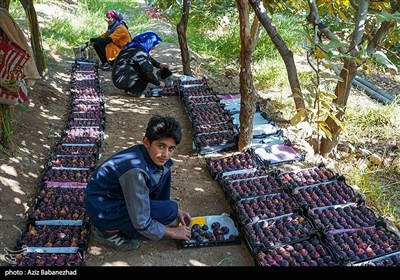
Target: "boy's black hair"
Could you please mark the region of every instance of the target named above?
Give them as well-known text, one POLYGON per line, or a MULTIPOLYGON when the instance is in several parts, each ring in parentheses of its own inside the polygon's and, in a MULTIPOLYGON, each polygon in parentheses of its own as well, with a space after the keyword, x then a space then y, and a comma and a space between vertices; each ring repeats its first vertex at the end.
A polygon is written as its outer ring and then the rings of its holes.
POLYGON ((175 119, 171 117, 164 117, 157 115, 151 118, 148 123, 145 134, 145 138, 146 136, 151 144, 154 141, 162 138, 169 137, 175 139, 177 146, 181 142, 182 136, 180 123, 175 119))

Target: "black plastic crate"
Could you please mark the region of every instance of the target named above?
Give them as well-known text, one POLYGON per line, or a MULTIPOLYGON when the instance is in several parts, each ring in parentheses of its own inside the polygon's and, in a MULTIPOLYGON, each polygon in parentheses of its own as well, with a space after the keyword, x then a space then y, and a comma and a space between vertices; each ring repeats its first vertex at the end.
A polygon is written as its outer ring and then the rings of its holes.
POLYGON ((78 187, 80 186, 46 186, 44 183, 37 193, 35 202, 36 204, 41 201, 45 204, 63 203, 70 204, 76 204, 85 205, 85 197, 86 187, 84 186, 78 187))
POLYGON ((51 182, 72 182, 87 183, 92 173, 92 170, 88 169, 76 168, 61 168, 49 167, 42 178, 42 181, 46 182, 50 181, 51 182))
POLYGON ((28 247, 17 251, 6 251, 4 258, 7 263, 14 267, 75 267, 84 266, 86 262, 86 255, 85 251, 80 249, 76 250, 72 250, 65 247, 64 249, 65 253, 60 253, 60 250, 56 249, 48 248, 44 252, 42 248, 36 249, 32 249, 28 247))
POLYGON ((178 248, 189 248, 210 247, 217 246, 236 245, 241 244, 240 234, 239 233, 235 222, 233 216, 225 215, 212 215, 210 216, 205 216, 192 218, 192 236, 190 241, 178 240, 178 248))
POLYGON ((292 266, 295 267, 315 267, 338 266, 342 265, 341 261, 333 254, 329 247, 323 244, 319 238, 311 235, 310 238, 299 242, 270 249, 258 253, 255 257, 255 262, 257 266, 286 267, 292 266))
POLYGON ((342 204, 322 207, 310 209, 307 212, 307 216, 313 223, 314 227, 324 231, 339 229, 344 229, 359 228, 373 226, 378 225, 383 219, 374 213, 372 209, 363 204, 359 205, 356 203, 350 203, 348 204, 342 204))
POLYGON ((226 172, 225 171, 224 175, 218 176, 218 181, 221 186, 230 182, 244 180, 249 179, 253 179, 269 175, 273 176, 274 171, 268 171, 263 167, 257 167, 257 169, 243 170, 233 171, 228 173, 226 172))
POLYGON ((293 213, 273 218, 250 223, 243 227, 243 236, 252 255, 258 254, 260 252, 275 247, 294 243, 304 239, 307 239, 311 233, 315 232, 311 222, 306 218, 305 218, 299 213, 293 213))
POLYGON ((293 199, 289 195, 285 193, 276 193, 278 194, 273 194, 261 196, 253 198, 243 199, 234 203, 232 206, 234 209, 239 221, 243 225, 263 219, 273 218, 284 215, 292 213, 300 209, 295 203, 293 199))
POLYGON ((193 137, 193 144, 198 154, 202 155, 234 150, 237 148, 237 136, 231 131, 227 132, 218 133, 202 134, 198 134, 193 137))
POLYGON ((291 194, 298 205, 302 206, 306 208, 315 208, 334 205, 352 203, 357 202, 361 202, 363 199, 361 195, 357 195, 352 187, 346 184, 345 180, 334 180, 336 181, 326 182, 322 183, 303 187, 296 188, 291 190, 291 194))
POLYGON ((94 168, 96 167, 97 159, 95 155, 53 155, 50 159, 48 163, 48 167, 69 168, 95 169, 94 168))
POLYGON ((364 261, 351 263, 351 266, 362 267, 367 267, 365 266, 372 267, 376 266, 381 267, 400 267, 400 250, 396 252, 390 253, 386 255, 380 257, 374 258, 367 260, 364 261))
POLYGON ((216 159, 209 159, 211 158, 206 159, 206 165, 212 178, 217 179, 217 177, 222 176, 230 175, 230 172, 238 172, 239 170, 243 170, 243 172, 252 172, 256 171, 256 167, 260 164, 253 158, 252 154, 246 151, 242 153, 237 153, 230 156, 225 157, 216 159))
POLYGON ((334 172, 324 166, 326 165, 322 163, 317 166, 318 167, 283 172, 278 175, 278 178, 282 186, 285 187, 292 188, 306 186, 335 180, 337 177, 334 172))
POLYGON ((344 263, 348 264, 357 262, 366 261, 370 259, 386 255, 390 253, 400 251, 400 238, 395 232, 388 230, 381 226, 370 226, 372 227, 335 230, 322 234, 322 239, 326 244, 332 248, 333 253, 337 255, 338 258, 342 259, 344 263))
POLYGON ((29 219, 36 221, 58 221, 56 220, 65 221, 81 221, 88 222, 89 218, 86 213, 85 204, 74 203, 56 202, 51 202, 51 200, 43 199, 37 199, 36 205, 29 214, 29 219))
POLYGON ((273 172, 268 175, 262 176, 254 178, 226 181, 220 185, 228 197, 233 201, 237 201, 246 198, 250 198, 269 194, 278 193, 282 191, 280 185, 276 179, 273 172))
POLYGON ((95 143, 89 144, 78 145, 74 145, 58 142, 53 152, 54 155, 94 155, 98 158, 99 153, 100 155, 100 150, 99 145, 95 143))
MULTIPOLYGON (((85 250, 87 249, 90 233, 90 227, 88 223, 85 223, 80 226, 72 225, 57 225, 57 223, 45 225, 38 225, 33 222, 29 222, 24 233, 23 232, 17 243, 17 249, 25 247, 23 246, 39 248, 40 247, 45 247, 41 250, 46 250, 47 248, 68 247, 73 247, 85 250)), ((60 252, 62 252, 64 248, 60 248, 60 252)))

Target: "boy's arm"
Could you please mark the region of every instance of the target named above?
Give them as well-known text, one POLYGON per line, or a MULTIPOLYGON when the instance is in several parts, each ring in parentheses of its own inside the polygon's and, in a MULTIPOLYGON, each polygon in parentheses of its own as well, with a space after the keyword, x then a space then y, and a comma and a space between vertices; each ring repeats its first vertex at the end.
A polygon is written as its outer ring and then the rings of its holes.
POLYGON ((145 179, 146 174, 138 168, 133 168, 121 176, 119 179, 124 195, 129 216, 134 227, 139 233, 152 240, 160 240, 164 235, 166 230, 166 226, 152 219, 150 215, 150 204, 149 191, 145 179))

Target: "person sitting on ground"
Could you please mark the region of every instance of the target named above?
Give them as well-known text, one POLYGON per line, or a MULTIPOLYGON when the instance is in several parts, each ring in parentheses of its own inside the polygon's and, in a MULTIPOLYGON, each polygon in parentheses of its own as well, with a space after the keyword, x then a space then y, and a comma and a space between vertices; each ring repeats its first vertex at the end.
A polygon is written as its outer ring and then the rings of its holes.
POLYGON ((127 44, 119 54, 115 61, 112 73, 112 80, 115 86, 119 89, 125 90, 128 93, 135 96, 140 96, 146 89, 149 83, 153 84, 158 87, 162 88, 166 87, 164 81, 159 81, 153 72, 153 66, 160 69, 168 69, 168 65, 164 63, 159 63, 150 56, 150 51, 163 40, 153 31, 146 31, 134 37, 131 42, 127 44))
MULTIPOLYGON (((123 17, 121 13, 117 11, 113 10, 109 10, 106 14, 107 21, 108 27, 107 31, 98 37, 92 38, 90 39, 90 43, 93 43, 93 47, 97 54, 102 64, 102 70, 107 71, 111 71, 113 63, 116 58, 121 50, 125 45, 131 41, 131 36, 128 30, 127 24, 123 21, 123 17)), ((85 48, 89 45, 89 41, 81 46, 81 50, 85 48)))
POLYGON ((171 182, 171 173, 170 169, 173 163, 171 158, 177 146, 182 140, 181 124, 172 117, 153 116, 148 123, 142 144, 138 144, 114 154, 94 170, 86 188, 86 210, 90 221, 94 228, 94 238, 102 244, 110 246, 117 250, 124 251, 135 249, 140 246, 140 238, 145 237, 151 240, 159 240, 164 237, 182 240, 190 240, 192 219, 189 214, 181 210, 175 201, 170 200, 171 182), (183 225, 177 227, 177 220, 183 225))

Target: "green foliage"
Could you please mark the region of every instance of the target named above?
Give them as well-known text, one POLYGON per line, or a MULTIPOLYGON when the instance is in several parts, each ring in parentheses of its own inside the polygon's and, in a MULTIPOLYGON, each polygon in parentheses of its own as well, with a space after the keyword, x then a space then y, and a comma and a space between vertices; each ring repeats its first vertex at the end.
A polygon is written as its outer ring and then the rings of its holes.
POLYGON ((352 134, 348 135, 351 141, 357 142, 364 137, 368 137, 375 134, 377 139, 385 140, 400 139, 400 132, 398 129, 398 125, 400 121, 400 118, 398 110, 398 105, 394 102, 391 106, 368 108, 359 107, 353 108, 351 106, 347 112, 347 118, 348 126, 351 127, 352 134))
POLYGON ((379 168, 369 168, 367 169, 363 166, 355 166, 353 169, 349 170, 346 174, 349 180, 353 185, 357 185, 366 198, 366 204, 378 210, 378 214, 388 218, 396 224, 400 226, 400 208, 398 202, 398 198, 400 194, 400 183, 398 182, 391 184, 387 184, 387 179, 390 174, 397 171, 390 167, 385 169, 379 168))
MULTIPOLYGON (((275 13, 271 18, 272 22, 285 43, 289 49, 293 51, 293 52, 300 51, 301 47, 301 41, 299 42, 300 25, 298 21, 293 17, 287 16, 281 13, 275 13)), ((280 55, 265 30, 262 30, 262 32, 255 48, 252 55, 253 57, 253 61, 258 62, 266 58, 275 59, 273 60, 280 59, 280 55)))

